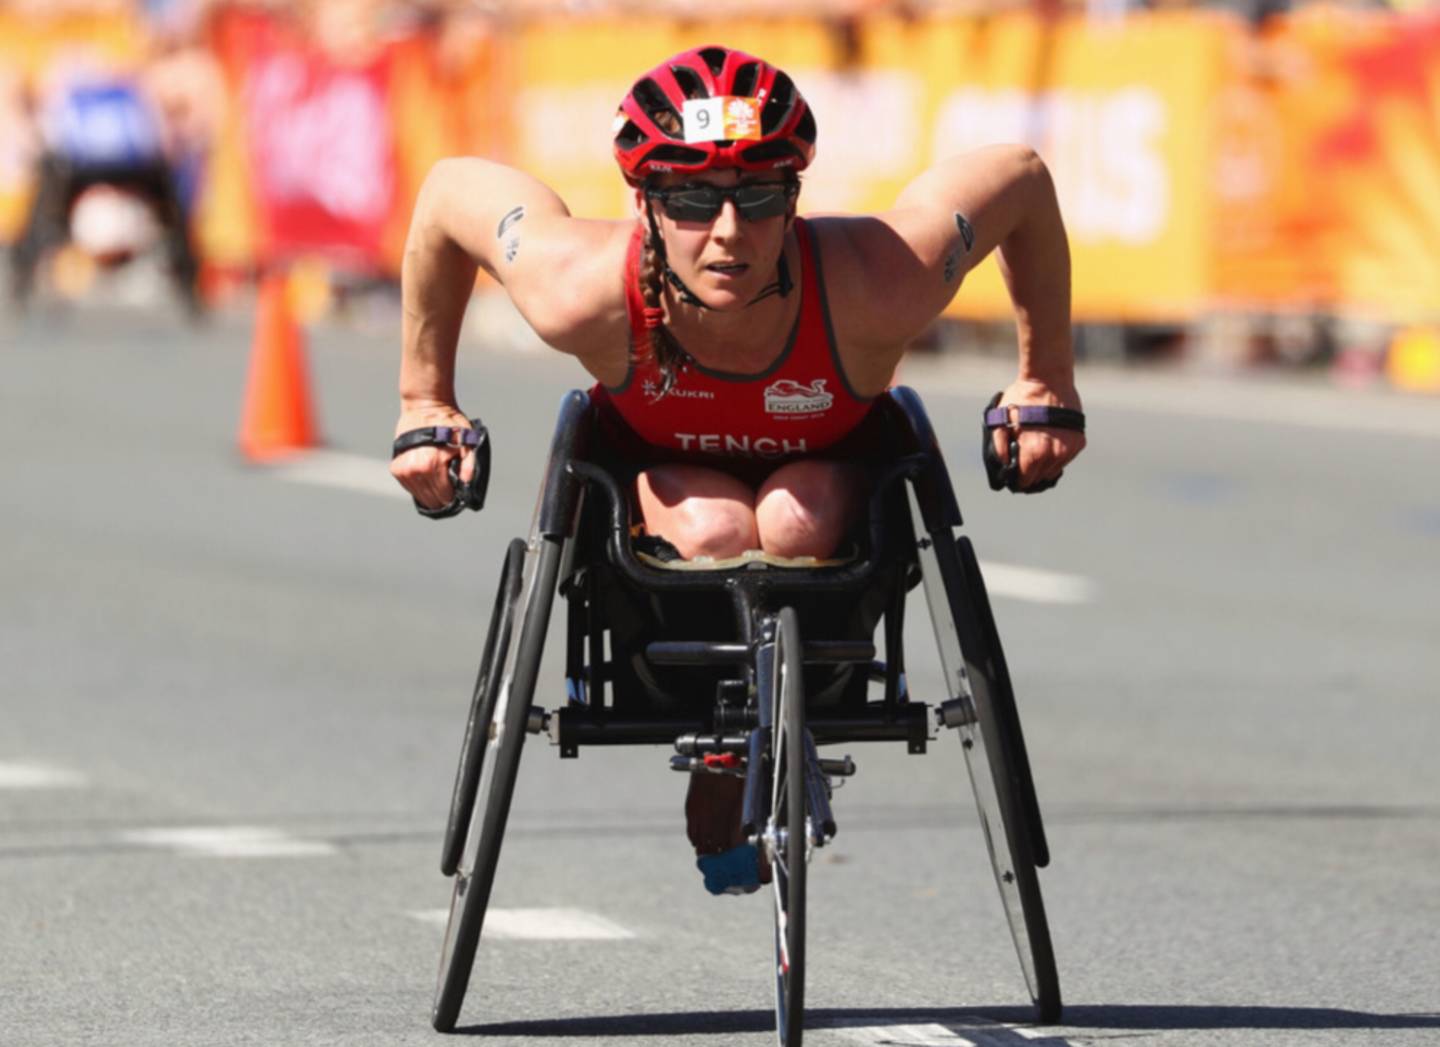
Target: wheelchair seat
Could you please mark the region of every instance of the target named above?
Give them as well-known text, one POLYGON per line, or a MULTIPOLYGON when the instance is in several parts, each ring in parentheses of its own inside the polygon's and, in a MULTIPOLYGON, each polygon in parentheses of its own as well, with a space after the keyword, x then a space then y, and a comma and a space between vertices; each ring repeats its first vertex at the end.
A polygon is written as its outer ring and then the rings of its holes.
MULTIPOLYGON (((651 646, 700 641, 741 645, 747 642, 748 625, 736 612, 734 590, 749 584, 783 594, 812 634, 834 642, 869 643, 888 609, 898 609, 904 598, 899 579, 910 589, 919 576, 891 536, 904 542, 906 512, 900 483, 872 510, 873 519, 858 521, 844 555, 826 559, 775 557, 757 550, 724 560, 664 560, 634 549, 629 489, 642 464, 623 455, 608 439, 608 430, 591 409, 575 418, 583 474, 604 496, 586 501, 575 527, 578 569, 561 582, 561 592, 570 600, 589 600, 608 629, 610 657, 604 681, 610 688, 605 705, 615 717, 705 713, 735 681, 734 671, 723 666, 659 665, 646 655, 651 646), (691 578, 698 584, 673 586, 670 578, 691 578)), ((881 398, 850 445, 870 449, 863 463, 873 489, 917 444, 913 427, 893 396, 881 398)), ((868 699, 869 672, 852 662, 807 666, 805 688, 807 707, 835 711, 863 709, 868 699)), ((597 679, 586 690, 595 694, 597 679)))

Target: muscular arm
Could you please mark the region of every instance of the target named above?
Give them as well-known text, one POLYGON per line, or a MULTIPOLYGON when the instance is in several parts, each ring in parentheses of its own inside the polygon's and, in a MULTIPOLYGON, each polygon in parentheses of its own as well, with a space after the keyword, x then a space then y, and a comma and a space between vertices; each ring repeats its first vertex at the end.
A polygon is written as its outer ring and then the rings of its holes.
MULTIPOLYGON (((999 145, 944 161, 919 176, 902 191, 894 209, 873 218, 847 221, 846 251, 868 280, 848 328, 855 334, 857 367, 872 359, 875 374, 894 367, 904 343, 921 332, 941 313, 959 288, 964 276, 994 250, 1012 300, 1018 336, 1018 375, 1002 395, 1005 403, 1081 407, 1075 387, 1071 329, 1071 276, 1068 243, 1050 172, 1032 149, 999 145)), ((1025 484, 1053 478, 1085 445, 1081 434, 1041 428, 1022 437, 1020 471, 1025 484)), ((997 447, 1008 457, 1002 434, 997 433, 997 447)))
POLYGON ((952 300, 966 274, 995 249, 1013 301, 1020 330, 1022 371, 1044 371, 1063 364, 1069 355, 1070 270, 1068 247, 1049 171, 1031 149, 1002 145, 946 160, 921 174, 902 191, 894 208, 871 219, 846 220, 848 251, 863 265, 870 308, 859 311, 852 328, 861 340, 882 343, 911 338, 923 331, 952 300))
POLYGON ((935 259, 929 259, 929 274, 942 310, 958 288, 962 277, 994 249, 1013 303, 1018 332, 1020 376, 1073 383, 1070 322, 1071 275, 1068 244, 1051 176, 1041 159, 1030 150, 1017 147, 998 147, 949 161, 924 173, 902 192, 896 208, 913 209, 916 224, 939 226, 944 232, 938 270, 935 259), (973 243, 967 246, 963 222, 973 231, 973 243))
MULTIPOLYGON (((465 425, 465 417, 458 406, 454 380, 458 336, 480 267, 500 282, 526 320, 552 346, 581 355, 602 351, 616 339, 605 337, 608 327, 624 320, 618 249, 623 252, 622 224, 574 220, 559 197, 545 185, 518 170, 475 158, 443 160, 431 170, 417 198, 402 262, 402 356, 399 385, 401 411, 396 433, 434 425, 465 425)), ((454 449, 418 448, 394 460, 391 473, 424 504, 434 508, 450 500, 450 484, 444 468, 454 449)))
POLYGON ((523 271, 519 271, 521 234, 550 219, 569 217, 563 201, 543 184, 521 172, 480 159, 464 158, 441 161, 432 169, 417 198, 402 263, 402 362, 399 393, 406 409, 455 404, 454 365, 457 342, 464 312, 474 287, 477 269, 482 267, 514 294, 527 290, 523 271))

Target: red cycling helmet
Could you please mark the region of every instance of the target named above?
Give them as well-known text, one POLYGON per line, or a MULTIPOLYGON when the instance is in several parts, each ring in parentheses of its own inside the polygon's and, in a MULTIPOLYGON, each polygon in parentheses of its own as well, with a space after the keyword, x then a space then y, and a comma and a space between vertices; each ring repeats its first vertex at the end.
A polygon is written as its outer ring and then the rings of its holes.
MULTIPOLYGON (((812 112, 789 76, 764 61, 746 53, 719 46, 704 46, 675 55, 638 79, 623 100, 616 118, 615 156, 628 183, 639 186, 654 172, 688 173, 727 167, 754 172, 803 169, 813 160, 816 126, 812 112), (740 105, 741 121, 758 113, 758 128, 751 119, 748 136, 731 139, 700 137, 700 129, 694 123, 687 141, 685 118, 685 102, 723 97, 754 100, 751 106, 740 105)), ((702 117, 695 115, 710 125, 714 110, 702 117)))

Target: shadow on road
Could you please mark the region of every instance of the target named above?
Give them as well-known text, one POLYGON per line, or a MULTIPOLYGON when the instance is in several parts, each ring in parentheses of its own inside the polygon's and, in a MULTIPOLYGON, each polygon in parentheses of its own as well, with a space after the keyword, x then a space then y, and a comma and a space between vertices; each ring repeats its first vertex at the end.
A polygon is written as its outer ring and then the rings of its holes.
MULTIPOLYGON (((1338 1008, 1306 1007, 1168 1005, 1073 1005, 1066 1007, 1062 1024, 1045 1028, 1058 1036, 1066 1029, 1157 1030, 1264 1029, 1329 1030, 1354 1029, 1440 1029, 1440 1013, 1378 1014, 1338 1008)), ((466 1027, 456 1031, 468 1035, 532 1037, 630 1037, 765 1032, 774 1028, 773 1010, 720 1012, 701 1011, 582 1017, 496 1023, 466 1027)), ((817 1008, 807 1012, 806 1027, 839 1029, 891 1025, 940 1024, 958 1031, 998 1027, 1003 1024, 1033 1026, 1034 1010, 1023 1007, 984 1007, 963 1009, 851 1008, 817 1008)))

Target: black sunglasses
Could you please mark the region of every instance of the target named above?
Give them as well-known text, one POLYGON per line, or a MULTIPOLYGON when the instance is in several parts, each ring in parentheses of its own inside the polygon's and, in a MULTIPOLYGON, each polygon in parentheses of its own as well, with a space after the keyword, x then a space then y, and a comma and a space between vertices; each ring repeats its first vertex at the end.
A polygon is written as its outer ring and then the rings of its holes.
POLYGON ((726 199, 733 202, 740 217, 750 222, 781 216, 786 213, 789 203, 798 193, 798 183, 782 182, 749 183, 726 187, 704 184, 688 184, 667 188, 646 188, 646 197, 659 201, 666 215, 674 221, 689 222, 711 222, 718 215, 726 199))

